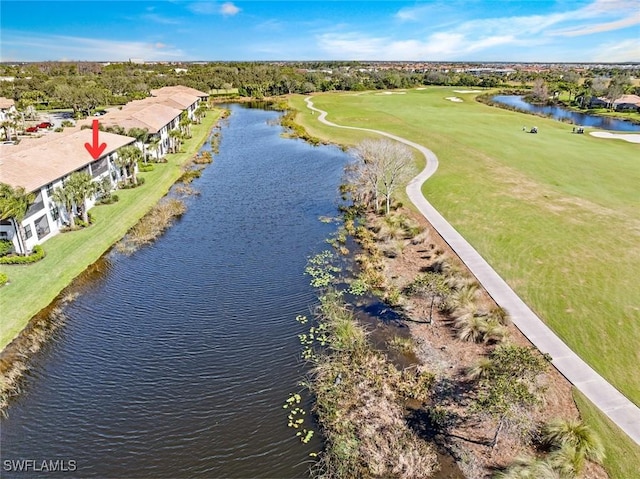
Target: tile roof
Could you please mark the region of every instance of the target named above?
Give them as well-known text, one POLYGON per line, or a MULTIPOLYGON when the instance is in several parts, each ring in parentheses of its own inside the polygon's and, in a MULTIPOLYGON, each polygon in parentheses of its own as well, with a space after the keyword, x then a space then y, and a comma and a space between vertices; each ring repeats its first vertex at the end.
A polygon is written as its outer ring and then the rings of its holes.
POLYGON ((152 97, 147 99, 134 101, 129 103, 120 110, 114 110, 99 118, 100 123, 106 126, 120 126, 127 130, 134 128, 139 128, 146 129, 151 133, 157 133, 165 126, 180 115, 182 111, 181 109, 158 103, 152 97))
POLYGON ((181 85, 171 86, 159 88, 160 89, 151 90, 151 95, 156 96, 163 96, 170 95, 176 93, 185 93, 193 95, 199 97, 207 97, 208 94, 193 88, 181 85))
POLYGON ((0 109, 8 109, 15 105, 15 101, 13 99, 9 99, 4 97, 0 97, 0 109))
MULTIPOLYGON (((22 140, 19 145, 0 145, 0 182, 8 184, 14 187, 21 186, 28 191, 33 191, 81 168, 94 161, 83 144, 92 142, 92 129, 76 129, 59 132, 51 132, 42 137, 22 140)), ((124 146, 135 142, 134 138, 106 132, 100 132, 99 142, 108 145, 101 156, 105 156, 124 146)))
POLYGON ((640 96, 636 95, 624 95, 613 102, 615 103, 613 104, 633 104, 637 105, 640 104, 640 96))

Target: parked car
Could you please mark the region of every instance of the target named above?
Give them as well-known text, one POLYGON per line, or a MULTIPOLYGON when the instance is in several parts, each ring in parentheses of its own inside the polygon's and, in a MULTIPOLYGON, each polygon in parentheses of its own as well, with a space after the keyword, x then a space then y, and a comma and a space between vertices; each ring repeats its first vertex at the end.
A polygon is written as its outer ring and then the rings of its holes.
POLYGON ((33 133, 38 132, 39 127, 37 126, 31 126, 33 127, 29 127, 24 130, 28 133, 33 133))
POLYGON ((43 122, 37 125, 37 127, 41 129, 46 129, 54 126, 53 125, 53 124, 49 122, 43 122))

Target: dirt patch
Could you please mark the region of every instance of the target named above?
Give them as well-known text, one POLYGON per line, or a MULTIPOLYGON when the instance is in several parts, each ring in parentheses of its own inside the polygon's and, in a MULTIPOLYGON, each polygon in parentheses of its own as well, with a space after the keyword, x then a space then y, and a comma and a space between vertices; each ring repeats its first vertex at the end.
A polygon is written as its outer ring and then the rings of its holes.
MULTIPOLYGON (((455 425, 447 429, 446 435, 438 435, 433 439, 453 453, 466 476, 471 479, 490 478, 496 470, 503 468, 520 456, 534 456, 538 453, 527 438, 527 434, 522 434, 522 428, 533 431, 541 424, 555 418, 575 419, 580 416, 571 394, 571 384, 549 364, 549 370, 538 379, 539 385, 545 390, 541 404, 532 410, 523 411, 522 424, 511 424, 506 427, 495 447, 490 447, 498 425, 494 419, 470 412, 471 393, 467 371, 490 353, 490 345, 467 342, 458 339, 450 318, 435 309, 431 323, 427 323, 430 308, 429 301, 423 298, 412 297, 402 306, 408 317, 407 324, 417 345, 416 353, 421 362, 436 375, 435 403, 457 418, 455 425)), ((471 274, 432 227, 422 216, 407 210, 401 212, 425 229, 424 241, 407 241, 394 257, 384 257, 384 272, 388 285, 401 290, 422 273, 444 258, 464 275, 473 278, 471 274)), ((512 343, 523 346, 532 346, 516 327, 509 323, 507 327, 508 340, 512 343)), ((590 463, 583 472, 582 477, 601 479, 609 477, 602 467, 590 463)), ((477 297, 480 307, 489 308, 497 306, 481 287, 477 297)), ((370 226, 380 224, 380 219, 374 215, 369 215, 367 221, 370 226)))

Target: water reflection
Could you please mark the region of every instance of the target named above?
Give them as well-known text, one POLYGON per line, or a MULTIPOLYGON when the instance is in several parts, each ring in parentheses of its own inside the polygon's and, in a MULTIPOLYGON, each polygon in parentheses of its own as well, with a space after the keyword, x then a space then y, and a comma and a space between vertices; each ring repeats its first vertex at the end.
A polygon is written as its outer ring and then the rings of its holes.
POLYGON ((615 131, 640 132, 640 125, 634 124, 628 121, 571 111, 557 106, 534 105, 524 100, 523 96, 513 95, 499 95, 492 97, 492 100, 515 108, 523 111, 536 113, 551 117, 558 120, 568 120, 577 125, 615 131))

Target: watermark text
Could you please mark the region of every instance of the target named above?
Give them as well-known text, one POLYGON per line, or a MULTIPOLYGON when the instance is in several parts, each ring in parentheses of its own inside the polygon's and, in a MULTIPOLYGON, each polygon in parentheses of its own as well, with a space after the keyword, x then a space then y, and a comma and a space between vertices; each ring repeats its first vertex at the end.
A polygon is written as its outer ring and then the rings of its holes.
POLYGON ((9 472, 73 472, 77 470, 77 464, 76 460, 58 459, 53 460, 49 459, 40 460, 34 459, 18 459, 14 460, 2 460, 2 470, 9 472))

